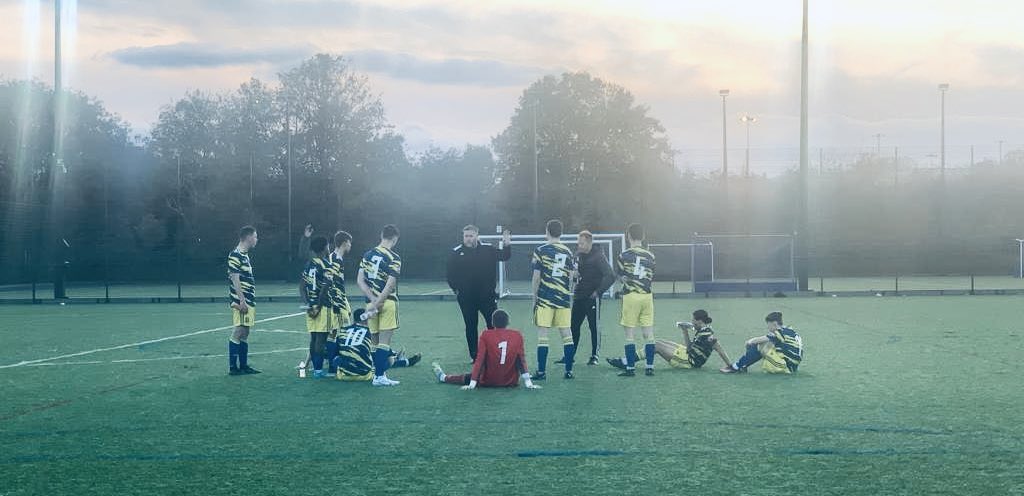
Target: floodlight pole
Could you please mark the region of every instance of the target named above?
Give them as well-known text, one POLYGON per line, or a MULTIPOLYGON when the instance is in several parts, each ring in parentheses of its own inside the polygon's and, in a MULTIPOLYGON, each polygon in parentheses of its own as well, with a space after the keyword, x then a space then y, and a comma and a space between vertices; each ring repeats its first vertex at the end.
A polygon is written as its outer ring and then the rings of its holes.
POLYGON ((940 172, 943 179, 945 179, 946 163, 945 127, 945 95, 949 88, 948 82, 937 85, 940 92, 940 139, 940 172))
POLYGON ((998 165, 1002 165, 1003 154, 1002 153, 1002 148, 1004 141, 1005 140, 999 140, 997 141, 998 147, 998 165))
POLYGON ((750 174, 750 149, 749 140, 750 124, 757 122, 757 118, 749 115, 744 115, 739 119, 745 124, 746 136, 745 157, 745 161, 743 175, 748 178, 750 174))
POLYGON ((537 130, 537 117, 539 102, 534 102, 532 106, 532 116, 533 124, 532 129, 533 147, 534 171, 533 206, 534 214, 533 216, 535 221, 539 221, 539 161, 537 130))
POLYGON ((728 169, 727 142, 727 122, 726 99, 730 92, 730 89, 723 89, 718 92, 722 99, 722 114, 723 118, 722 120, 723 124, 722 133, 722 148, 723 152, 722 157, 722 170, 723 182, 727 187, 728 169))
POLYGON ((798 289, 802 291, 807 291, 809 282, 808 263, 808 197, 809 193, 808 188, 808 76, 808 0, 803 0, 802 5, 801 79, 800 157, 799 201, 799 207, 797 227, 797 267, 798 289))
POLYGON ((54 254, 53 287, 54 299, 66 298, 64 285, 65 271, 65 251, 63 247, 66 243, 63 237, 63 213, 64 199, 63 184, 64 180, 62 176, 65 171, 63 162, 62 137, 62 119, 63 113, 61 109, 62 99, 62 39, 61 16, 62 4, 61 0, 54 0, 54 63, 52 164, 50 169, 51 201, 52 214, 50 232, 54 235, 52 240, 57 242, 54 254))

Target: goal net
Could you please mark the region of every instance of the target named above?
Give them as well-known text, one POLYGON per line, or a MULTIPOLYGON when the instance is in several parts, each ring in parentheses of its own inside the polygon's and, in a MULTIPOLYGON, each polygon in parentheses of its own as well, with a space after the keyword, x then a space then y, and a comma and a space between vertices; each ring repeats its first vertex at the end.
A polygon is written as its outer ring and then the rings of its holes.
MULTIPOLYGON (((500 297, 517 296, 527 296, 531 295, 532 270, 531 265, 533 252, 538 247, 546 243, 546 237, 542 235, 512 235, 511 240, 511 259, 506 262, 500 262, 498 268, 498 293, 500 297)), ((624 234, 594 233, 594 245, 602 250, 609 263, 613 268, 615 257, 622 251, 625 238, 624 234)), ((567 235, 561 236, 561 242, 575 253, 578 239, 577 234, 567 235)), ((499 248, 502 241, 502 235, 481 235, 480 239, 499 248)))
POLYGON ((655 274, 654 289, 656 293, 689 293, 694 291, 694 282, 701 280, 713 280, 712 267, 713 248, 711 242, 699 242, 695 243, 649 243, 646 248, 655 255, 657 264, 655 274))
POLYGON ((795 254, 795 237, 790 234, 694 234, 694 243, 704 246, 694 255, 694 291, 699 292, 789 291, 796 291, 795 254))

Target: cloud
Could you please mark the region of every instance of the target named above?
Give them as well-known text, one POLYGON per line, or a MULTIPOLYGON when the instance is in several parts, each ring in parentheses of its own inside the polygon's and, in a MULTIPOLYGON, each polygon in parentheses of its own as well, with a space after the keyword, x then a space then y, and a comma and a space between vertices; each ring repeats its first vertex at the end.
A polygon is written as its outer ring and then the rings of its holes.
POLYGON ((536 67, 525 66, 484 59, 477 60, 456 58, 432 59, 421 58, 410 54, 375 50, 358 50, 346 54, 355 68, 368 72, 381 74, 397 79, 414 81, 431 84, 466 85, 489 87, 517 86, 526 84, 551 71, 536 67))
POLYGON ((217 47, 193 43, 179 43, 170 45, 160 45, 144 47, 130 47, 112 51, 108 56, 122 64, 146 68, 204 68, 271 63, 278 64, 299 61, 316 51, 311 45, 299 45, 257 48, 217 47))

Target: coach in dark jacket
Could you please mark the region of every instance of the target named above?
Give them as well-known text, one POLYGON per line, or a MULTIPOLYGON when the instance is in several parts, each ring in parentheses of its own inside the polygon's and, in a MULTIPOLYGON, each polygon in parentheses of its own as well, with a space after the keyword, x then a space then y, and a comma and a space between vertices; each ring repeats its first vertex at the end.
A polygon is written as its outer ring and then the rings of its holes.
POLYGON ((471 359, 475 360, 477 354, 479 314, 483 315, 488 329, 492 327, 491 316, 496 308, 497 294, 495 290, 496 286, 497 262, 511 259, 511 233, 506 229, 503 234, 502 246, 500 250, 491 245, 480 243, 478 227, 469 224, 463 230, 463 243, 453 249, 447 264, 447 282, 456 295, 464 319, 467 344, 471 359))
POLYGON ((578 260, 577 264, 578 280, 575 287, 571 318, 571 331, 574 343, 579 347, 581 326, 584 320, 588 321, 590 330, 592 350, 588 365, 598 364, 598 355, 600 343, 598 333, 597 324, 598 302, 603 294, 609 289, 616 279, 603 251, 599 246, 594 246, 592 233, 583 230, 578 237, 577 252, 578 260))

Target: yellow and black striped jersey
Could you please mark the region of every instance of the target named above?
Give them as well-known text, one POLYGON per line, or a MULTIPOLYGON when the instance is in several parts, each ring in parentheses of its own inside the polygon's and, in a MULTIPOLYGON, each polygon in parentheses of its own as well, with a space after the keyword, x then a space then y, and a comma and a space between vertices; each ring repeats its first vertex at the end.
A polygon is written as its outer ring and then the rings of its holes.
POLYGON ((537 292, 537 303, 539 307, 550 308, 569 308, 571 304, 571 282, 575 268, 575 258, 573 252, 563 244, 559 243, 547 243, 535 249, 532 259, 532 270, 540 272, 540 282, 537 292))
POLYGON ((652 290, 652 283, 654 278, 655 262, 655 257, 651 252, 639 247, 632 247, 623 252, 618 256, 617 265, 617 274, 623 278, 623 293, 642 294, 650 294, 652 290))
POLYGON ((784 358, 788 367, 791 372, 796 372, 799 365, 802 360, 802 338, 792 329, 788 327, 780 327, 780 328, 768 334, 768 338, 774 346, 776 350, 780 352, 784 358))
POLYGON ((715 341, 712 328, 707 326, 696 330, 691 342, 687 346, 687 350, 688 360, 694 368, 702 367, 706 362, 713 350, 715 341))
POLYGON ((369 330, 365 326, 356 324, 346 327, 338 334, 337 341, 339 348, 338 356, 334 362, 338 369, 339 374, 354 378, 368 377, 373 371, 369 330))
MULTIPOLYGON (((402 263, 399 255, 386 247, 378 245, 378 246, 366 252, 363 257, 359 268, 364 272, 367 284, 371 287, 376 294, 383 292, 389 277, 394 276, 397 280, 401 272, 402 263)), ((397 285, 387 299, 397 300, 397 285)))
POLYGON ((329 294, 328 267, 329 263, 325 258, 315 257, 306 264, 302 277, 306 295, 306 304, 310 306, 319 305, 323 305, 330 302, 327 297, 329 294), (321 294, 322 291, 328 292, 325 294, 321 294))
POLYGON ((228 255, 228 267, 227 271, 228 275, 229 297, 231 304, 238 305, 240 302, 236 293, 231 277, 236 274, 238 275, 241 289, 246 305, 251 307, 255 305, 255 283, 252 266, 247 252, 242 252, 236 248, 228 255))
POLYGON ((349 308, 345 286, 344 264, 343 258, 335 252, 332 252, 329 257, 329 264, 327 268, 331 281, 329 288, 330 306, 338 312, 345 313, 349 313, 349 308))

